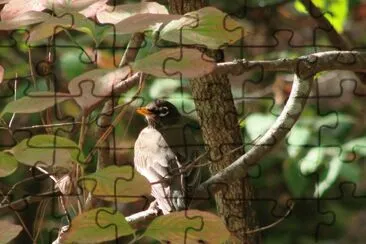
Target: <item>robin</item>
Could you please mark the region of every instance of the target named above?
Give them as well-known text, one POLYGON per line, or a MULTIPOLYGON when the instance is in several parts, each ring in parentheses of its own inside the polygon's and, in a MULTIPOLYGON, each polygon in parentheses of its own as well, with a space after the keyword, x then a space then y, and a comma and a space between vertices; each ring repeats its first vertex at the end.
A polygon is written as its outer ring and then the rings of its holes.
POLYGON ((164 215, 174 211, 180 211, 188 208, 190 200, 194 193, 194 190, 200 182, 201 175, 199 167, 191 167, 193 160, 202 149, 202 145, 198 143, 199 133, 194 133, 194 124, 193 120, 181 115, 176 107, 172 103, 159 99, 150 103, 145 107, 138 108, 137 112, 145 117, 147 125, 140 133, 135 143, 134 150, 134 162, 136 170, 150 182, 152 190, 151 193, 155 199, 157 207, 161 210, 164 215))

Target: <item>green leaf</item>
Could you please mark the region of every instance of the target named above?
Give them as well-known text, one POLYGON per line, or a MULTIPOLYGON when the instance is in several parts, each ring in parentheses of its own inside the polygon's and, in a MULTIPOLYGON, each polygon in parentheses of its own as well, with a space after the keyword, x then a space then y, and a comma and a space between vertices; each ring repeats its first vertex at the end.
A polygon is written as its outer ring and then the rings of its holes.
POLYGON ((276 119, 276 117, 271 114, 267 114, 255 113, 250 115, 245 119, 241 125, 242 126, 246 125, 245 126, 251 140, 254 140, 261 136, 263 136, 265 132, 269 129, 276 119))
POLYGON ((111 208, 98 208, 83 213, 79 215, 73 219, 70 228, 61 239, 62 243, 98 243, 113 240, 115 240, 119 237, 133 234, 134 231, 127 222, 124 217, 120 212, 116 211, 111 208))
POLYGON ((322 163, 325 157, 325 148, 320 147, 316 147, 311 149, 310 149, 303 159, 302 157, 302 159, 299 162, 301 173, 304 175, 306 175, 314 173, 322 163))
POLYGON ((335 114, 336 113, 332 113, 326 116, 316 117, 313 124, 314 131, 317 131, 322 130, 322 135, 323 137, 328 135, 330 137, 330 141, 336 137, 343 139, 355 123, 355 119, 351 116, 339 113, 335 114))
POLYGON ((46 20, 51 17, 49 14, 43 12, 35 11, 29 11, 19 16, 6 20, 0 22, 0 30, 10 30, 17 29, 23 27, 41 22, 46 20))
POLYGON ((191 95, 187 93, 176 92, 172 94, 166 99, 170 102, 175 105, 182 114, 185 114, 191 117, 192 118, 196 118, 197 116, 195 105, 194 101, 191 95))
POLYGON ((22 226, 14 224, 5 220, 0 220, 0 243, 8 243, 13 239, 19 235, 19 234, 22 230, 23 229, 22 226))
POLYGON ((83 15, 79 13, 73 13, 73 22, 72 29, 88 34, 89 36, 93 38, 94 42, 98 45, 100 44, 107 33, 107 32, 112 27, 106 26, 101 26, 97 24, 93 21, 83 15))
POLYGON ((138 60, 146 57, 152 54, 153 53, 158 52, 159 50, 158 46, 154 44, 154 40, 150 37, 148 37, 148 33, 146 33, 145 40, 143 44, 139 47, 137 55, 135 60, 138 60))
POLYGON ((79 55, 75 55, 75 51, 71 51, 65 52, 60 56, 60 67, 63 75, 66 79, 70 80, 83 73, 87 69, 88 65, 82 62, 80 62, 80 57, 79 55))
POLYGON ((95 173, 91 174, 80 179, 81 186, 89 192, 91 192, 94 197, 109 201, 128 202, 135 201, 142 196, 150 194, 151 188, 149 183, 146 179, 135 171, 134 172, 132 167, 128 166, 119 167, 115 166, 109 166, 109 167, 99 170, 95 173))
MULTIPOLYGON (((347 19, 348 11, 348 0, 312 0, 312 1, 316 7, 317 6, 325 15, 325 16, 335 29, 337 32, 342 33, 344 29, 344 25, 347 19)), ((295 8, 300 12, 305 13, 307 12, 303 4, 298 0, 295 3, 295 8)))
POLYGON ((356 162, 352 162, 350 163, 343 163, 341 173, 340 171, 340 176, 345 180, 357 183, 361 180, 361 176, 362 170, 359 164, 355 163, 356 162))
POLYGON ((71 162, 78 162, 82 163, 85 159, 83 153, 79 149, 77 144, 69 139, 63 137, 52 135, 37 135, 30 138, 25 139, 9 150, 13 154, 17 161, 30 166, 34 166, 37 163, 41 162, 49 166, 63 167, 68 169, 72 166, 71 162))
POLYGON ((354 153, 360 156, 365 157, 366 155, 366 137, 360 137, 362 138, 357 138, 350 141, 346 143, 342 146, 342 153, 341 158, 344 160, 348 160, 348 159, 347 155, 350 153, 354 153))
POLYGON ((216 63, 210 58, 206 56, 202 53, 196 49, 182 48, 167 48, 152 54, 133 63, 132 65, 133 69, 147 73, 159 77, 174 77, 178 79, 182 76, 186 78, 197 78, 212 72, 216 66, 216 63))
POLYGON ((341 170, 343 164, 338 155, 333 157, 333 158, 329 163, 328 167, 324 173, 322 173, 320 182, 317 184, 315 189, 314 196, 317 197, 321 197, 324 193, 327 190, 331 187, 338 177, 339 174, 341 170))
POLYGON ((200 240, 205 243, 220 243, 225 241, 229 238, 230 234, 222 221, 218 216, 211 213, 197 210, 189 210, 187 211, 175 212, 155 218, 144 233, 144 236, 148 236, 160 241, 168 241, 171 243, 200 243, 200 240))
POLYGON ((8 154, 4 152, 0 152, 0 177, 4 177, 9 175, 13 173, 17 168, 18 167, 18 163, 16 159, 13 156, 8 154))
POLYGON ((206 7, 196 11, 188 13, 178 20, 172 21, 164 27, 160 34, 160 38, 177 43, 185 45, 194 45, 199 44, 205 46, 210 49, 219 49, 225 44, 232 44, 243 37, 245 35, 245 27, 234 20, 227 14, 213 7, 206 7), (242 33, 243 29, 244 33, 242 33))
POLYGON ((301 174, 298 164, 296 159, 289 159, 284 162, 284 175, 287 186, 291 192, 293 196, 297 197, 301 197, 305 190, 307 185, 308 185, 308 181, 305 176, 301 174))
POLYGON ((127 78, 131 71, 129 66, 125 66, 118 69, 111 70, 101 69, 96 69, 86 72, 81 75, 76 77, 69 82, 68 88, 70 92, 74 97, 76 101, 82 109, 87 109, 91 107, 106 97, 111 97, 113 87, 119 82, 127 78))
POLYGON ((290 156, 294 157, 298 156, 300 152, 304 149, 304 147, 308 142, 310 138, 311 134, 311 130, 309 128, 297 125, 295 125, 291 130, 287 140, 287 150, 290 156))
POLYGON ((155 78, 150 88, 149 92, 150 97, 155 98, 161 97, 165 97, 170 95, 180 87, 181 87, 181 81, 176 79, 162 78, 157 78, 156 80, 155 78))
POLYGON ((56 104, 67 100, 71 98, 70 94, 64 93, 60 93, 48 92, 42 91, 44 92, 33 92, 29 93, 29 95, 8 103, 1 113, 0 116, 1 117, 6 113, 33 113, 40 112, 56 104))

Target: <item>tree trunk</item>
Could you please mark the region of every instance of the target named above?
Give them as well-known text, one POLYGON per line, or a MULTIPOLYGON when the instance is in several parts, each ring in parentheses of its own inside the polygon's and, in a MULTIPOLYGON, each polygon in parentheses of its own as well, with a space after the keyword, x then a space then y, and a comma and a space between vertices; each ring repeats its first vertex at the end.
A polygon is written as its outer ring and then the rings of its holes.
MULTIPOLYGON (((242 148, 233 152, 232 151, 243 145, 236 109, 234 105, 233 98, 229 81, 227 75, 214 75, 210 74, 201 78, 190 80, 190 84, 198 116, 202 131, 204 142, 207 146, 206 150, 210 153, 210 173, 215 174, 221 171, 229 165, 236 159, 243 154, 242 148)), ((234 183, 227 187, 227 190, 215 194, 218 213, 223 219, 228 229, 236 238, 233 237, 230 242, 235 243, 257 243, 258 235, 254 234, 248 235, 246 233, 249 229, 253 229, 255 225, 255 214, 251 207, 250 199, 252 199, 252 188, 244 175, 243 179, 234 183)), ((205 1, 201 0, 169 0, 169 7, 172 14, 183 14, 206 6, 205 1)))

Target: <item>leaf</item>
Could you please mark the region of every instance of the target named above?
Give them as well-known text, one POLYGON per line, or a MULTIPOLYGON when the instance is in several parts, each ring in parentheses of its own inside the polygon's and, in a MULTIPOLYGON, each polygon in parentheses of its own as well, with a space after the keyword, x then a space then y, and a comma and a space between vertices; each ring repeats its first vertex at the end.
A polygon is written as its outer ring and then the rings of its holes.
POLYGON ((0 65, 0 85, 2 83, 4 76, 4 70, 3 66, 0 65))
POLYGON ((9 150, 13 154, 17 161, 30 166, 33 166, 37 163, 41 162, 49 166, 56 166, 65 168, 69 169, 72 165, 71 166, 71 162, 78 162, 82 163, 85 159, 83 153, 79 150, 78 145, 74 142, 67 138, 62 137, 53 135, 37 135, 30 138, 25 139, 9 150))
POLYGON ((160 241, 168 241, 172 243, 220 243, 225 241, 229 238, 230 234, 222 221, 218 216, 211 213, 197 210, 189 210, 187 211, 175 212, 155 218, 144 233, 144 236, 148 236, 160 241))
POLYGON ((33 27, 30 31, 28 41, 30 43, 42 40, 47 38, 53 35, 55 35, 69 26, 71 26, 72 20, 71 16, 67 15, 63 16, 59 18, 55 17, 52 16, 42 23, 39 24, 33 27))
POLYGON ((99 44, 102 40, 106 31, 109 27, 107 26, 99 26, 92 21, 81 14, 77 13, 73 13, 71 14, 67 14, 60 17, 54 17, 52 16, 40 24, 31 29, 30 33, 29 42, 33 42, 41 40, 49 37, 65 29, 73 29, 85 33, 91 37, 92 37, 95 43, 99 44))
POLYGON ((209 73, 213 71, 217 64, 210 58, 209 58, 199 51, 195 49, 181 48, 167 48, 152 54, 146 57, 136 61, 132 65, 133 69, 147 73, 159 77, 176 77, 180 78, 180 75, 186 78, 195 78, 200 77, 209 73))
POLYGON ((86 8, 78 12, 88 18, 92 18, 94 19, 98 13, 98 12, 102 11, 108 7, 110 5, 107 5, 108 0, 97 0, 96 2, 90 5, 86 8))
POLYGON ((340 176, 346 180, 349 181, 357 183, 361 180, 361 176, 362 170, 359 164, 355 163, 357 162, 345 163, 343 161, 342 169, 340 172, 340 176))
POLYGON ((361 156, 364 157, 366 156, 366 137, 360 137, 362 138, 357 138, 350 141, 342 145, 342 153, 341 157, 343 160, 347 160, 347 155, 350 153, 356 153, 356 154, 361 156))
POLYGON ((0 22, 0 30, 7 30, 18 29, 18 28, 34 24, 45 21, 46 20, 51 17, 49 14, 42 12, 30 11, 23 14, 24 15, 17 16, 11 19, 5 20, 0 22))
POLYGON ((152 26, 158 23, 167 23, 173 20, 177 20, 182 16, 178 15, 158 14, 147 13, 144 13, 142 14, 137 14, 126 18, 119 22, 115 24, 115 33, 122 34, 128 34, 138 32, 142 32, 152 26))
POLYGON ((72 29, 88 34, 89 36, 93 38, 94 42, 98 45, 100 44, 107 33, 107 31, 112 27, 108 26, 101 26, 97 24, 93 21, 89 19, 81 14, 77 13, 73 13, 74 25, 73 23, 72 29))
POLYGON ((194 118, 196 118, 197 115, 196 112, 194 101, 191 95, 187 93, 175 92, 168 97, 167 100, 173 104, 179 109, 180 109, 182 114, 188 115, 194 118))
POLYGON ((67 0, 60 0, 62 1, 56 0, 48 0, 45 2, 45 6, 49 9, 53 11, 56 15, 62 15, 66 13, 71 13, 81 11, 86 9, 89 7, 93 7, 91 6, 95 4, 102 5, 98 7, 102 7, 104 5, 106 1, 94 0, 75 0, 71 1, 67 0))
POLYGON ((150 97, 155 98, 160 97, 164 97, 170 95, 180 87, 181 87, 181 81, 176 79, 162 78, 158 78, 154 80, 150 87, 149 93, 150 97))
POLYGON ((88 109, 102 100, 106 97, 110 97, 114 86, 115 85, 122 80, 126 79, 129 75, 131 71, 129 66, 125 66, 118 69, 110 70, 100 69, 96 69, 86 72, 81 75, 76 77, 69 82, 68 88, 70 92, 74 97, 76 101, 83 110, 88 109))
POLYGON ((8 154, 4 152, 0 152, 0 177, 5 177, 13 173, 14 173, 18 166, 18 162, 16 160, 13 156, 8 154))
POLYGON ((246 33, 241 32, 246 29, 227 14, 213 7, 206 7, 196 11, 188 13, 178 20, 172 21, 163 28, 160 34, 160 38, 177 43, 185 45, 194 45, 199 44, 205 46, 210 49, 217 49, 222 48, 224 44, 232 44, 243 37, 246 33))
POLYGON ((40 92, 30 92, 29 95, 8 103, 1 113, 0 116, 1 117, 6 113, 33 113, 40 112, 56 104, 67 100, 71 98, 70 94, 64 93, 57 93, 45 91, 40 92))
POLYGON ((20 17, 26 13, 31 11, 34 12, 41 13, 40 11, 44 10, 45 8, 42 1, 38 0, 10 0, 4 7, 1 11, 1 19, 2 21, 20 17))
POLYGON ((314 173, 322 163, 325 157, 325 148, 319 147, 315 147, 311 149, 310 149, 304 158, 302 158, 299 162, 301 173, 304 175, 306 175, 314 173))
POLYGON ((114 201, 117 199, 118 202, 128 202, 135 201, 139 198, 144 195, 149 195, 151 191, 150 185, 146 178, 134 171, 132 167, 128 166, 119 167, 115 166, 109 166, 109 167, 99 170, 95 173, 91 174, 80 179, 81 186, 89 192, 91 192, 94 197, 102 199, 108 201, 114 201))
POLYGON ((315 131, 319 132, 321 130, 322 141, 326 141, 326 139, 327 139, 331 142, 335 137, 339 138, 343 139, 352 128, 355 123, 355 119, 351 116, 340 113, 332 113, 330 114, 325 116, 317 117, 314 118, 313 126, 314 130, 315 131), (329 137, 329 140, 328 138, 325 137, 329 137))
MULTIPOLYGON (((319 8, 324 14, 326 18, 332 25, 338 33, 342 33, 344 29, 344 24, 346 23, 348 12, 348 0, 312 0, 313 4, 319 8)), ((295 3, 295 7, 299 12, 306 13, 307 11, 302 3, 298 0, 295 3)))
POLYGON ((100 23, 107 23, 116 24, 121 21, 131 16, 138 14, 150 13, 155 14, 169 14, 169 13, 165 6, 162 5, 155 2, 141 2, 143 3, 126 4, 120 5, 114 6, 116 7, 111 6, 97 13, 97 18, 100 23))
POLYGON ((341 160, 340 159, 339 160, 338 155, 333 157, 333 158, 329 163, 327 170, 321 175, 321 179, 319 183, 317 184, 315 188, 314 197, 321 197, 324 193, 327 190, 331 187, 338 177, 339 174, 341 170, 343 164, 341 160))
POLYGON ((65 16, 58 17, 54 17, 52 16, 43 22, 33 27, 30 31, 28 42, 32 43, 49 37, 58 33, 59 32, 71 27, 73 22, 72 16, 70 15, 63 15, 65 16))
POLYGON ((284 167, 284 176, 286 183, 287 186, 291 192, 294 197, 301 197, 305 190, 307 185, 308 185, 308 181, 305 176, 301 173, 296 159, 290 158, 289 159, 285 161, 283 165, 284 167))
POLYGON ((23 229, 22 226, 14 224, 4 220, 0 220, 0 243, 7 243, 9 242, 16 237, 17 237, 22 230, 23 229))
POLYGON ((115 240, 119 237, 133 234, 134 231, 127 222, 122 214, 117 211, 115 211, 111 208, 97 208, 83 213, 74 218, 71 223, 71 227, 65 234, 61 239, 62 243, 98 243, 113 240, 115 240))
POLYGON ((291 130, 289 135, 287 139, 287 150, 289 154, 291 157, 295 157, 302 151, 309 140, 311 136, 311 131, 309 128, 297 125, 295 125, 291 130))
POLYGON ((252 141, 253 140, 254 140, 261 136, 263 136, 265 132, 269 129, 276 119, 276 117, 270 114, 267 114, 256 113, 249 115, 244 121, 246 129, 252 141))
POLYGON ((83 62, 80 62, 80 56, 75 54, 74 50, 70 51, 64 51, 62 55, 60 57, 60 68, 64 78, 70 80, 85 72, 86 69, 87 71, 88 65, 83 62))

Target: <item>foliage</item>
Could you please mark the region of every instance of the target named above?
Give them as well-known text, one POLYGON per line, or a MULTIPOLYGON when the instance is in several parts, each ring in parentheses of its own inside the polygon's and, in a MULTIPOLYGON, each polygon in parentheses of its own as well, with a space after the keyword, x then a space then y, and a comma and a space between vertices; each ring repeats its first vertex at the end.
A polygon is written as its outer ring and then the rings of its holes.
MULTIPOLYGON (((13 90, 14 94, 1 96, 1 122, 14 142, 0 152, 0 176, 5 182, 10 178, 22 184, 22 167, 40 167, 55 173, 60 167, 76 177, 74 184, 92 196, 114 204, 133 203, 146 198, 150 191, 149 183, 128 166, 111 166, 95 171, 97 160, 92 153, 99 148, 97 131, 98 119, 110 113, 102 114, 99 104, 110 97, 116 84, 139 71, 150 75, 146 80, 143 90, 138 94, 136 89, 115 98, 120 106, 140 95, 145 101, 134 101, 132 108, 158 97, 164 97, 176 105, 181 113, 196 118, 195 106, 188 87, 188 79, 207 75, 215 69, 216 63, 202 47, 225 50, 227 56, 238 56, 229 49, 243 39, 250 38, 249 27, 235 15, 229 16, 223 11, 211 6, 182 15, 169 15, 167 7, 155 2, 131 3, 115 6, 107 6, 104 1, 91 0, 83 1, 56 1, 20 0, 7 3, 1 11, 0 31, 14 31, 14 37, 22 31, 30 35, 15 44, 5 44, 9 62, 0 65, 0 86, 14 74, 32 73, 30 78, 19 77, 18 90, 13 90), (10 125, 16 113, 32 124, 43 122, 51 125, 72 117, 72 121, 85 121, 79 128, 75 125, 68 127, 57 126, 23 136, 15 136, 10 125), (33 51, 39 56, 36 50, 52 40, 58 43, 47 54, 47 66, 60 69, 62 79, 51 85, 47 83, 48 77, 32 67, 31 55, 33 51), (139 48, 135 61, 122 67, 118 65, 131 34, 142 31, 145 35, 144 45, 139 48), (11 64, 12 57, 18 57, 19 53, 30 58, 29 63, 11 64), (58 48, 62 46, 70 48, 59 52, 58 48), (109 51, 111 45, 118 50, 109 51), (191 47, 198 44, 198 49, 191 47)), ((266 173, 280 164, 281 172, 278 181, 293 197, 311 197, 320 198, 333 191, 344 179, 358 184, 362 177, 361 161, 366 155, 366 139, 360 132, 349 135, 355 125, 359 115, 344 108, 337 114, 322 115, 313 104, 307 110, 288 136, 281 151, 269 155, 267 160, 272 162, 269 166, 264 164, 261 178, 266 179, 266 173), (314 183, 312 176, 318 178, 314 183)), ((70 229, 62 239, 67 243, 77 242, 84 243, 109 241, 119 237, 127 237, 135 241, 144 238, 152 238, 159 241, 172 240, 177 243, 203 241, 210 243, 224 242, 230 234, 219 217, 208 211, 191 210, 173 213, 155 218, 142 234, 127 223, 124 215, 112 208, 97 208, 85 212, 79 211, 72 220, 70 229)), ((276 113, 269 113, 266 104, 254 104, 256 111, 242 116, 241 125, 248 149, 276 120, 276 113)), ((313 0, 314 4, 320 8, 336 30, 344 33, 349 16, 349 1, 313 0)), ((142 124, 136 118, 133 122, 125 117, 115 128, 122 137, 121 149, 128 151, 130 139, 136 137, 131 133, 142 124)), ((10 242, 22 231, 22 227, 1 219, 1 229, 0 242, 10 242)), ((264 53, 247 52, 248 58, 267 58, 284 54, 288 57, 303 54, 296 50, 271 50, 264 53)), ((292 5, 300 13, 307 12, 299 0, 292 5)), ((262 180, 256 187, 265 186, 270 189, 277 185, 262 180)), ((248 73, 248 83, 253 83, 259 73, 248 73)), ((231 4, 223 1, 213 1, 229 9, 231 4)), ((269 5, 278 5, 280 1, 262 1, 269 5)), ((64 210, 70 211, 78 204, 71 204, 64 210)), ((233 94, 239 89, 232 81, 233 94)), ((294 19, 302 15, 292 13, 294 19)), ((268 78, 262 78, 261 82, 268 82, 268 78)), ((122 153, 123 162, 128 157, 122 153)), ((239 112, 241 102, 236 103, 239 112)), ((270 240, 276 242, 275 234, 270 240)), ((257 8, 256 1, 250 1, 257 8)), ((61 184, 58 177, 55 183, 61 184)), ((6 56, 0 53, 2 59, 6 56)))

